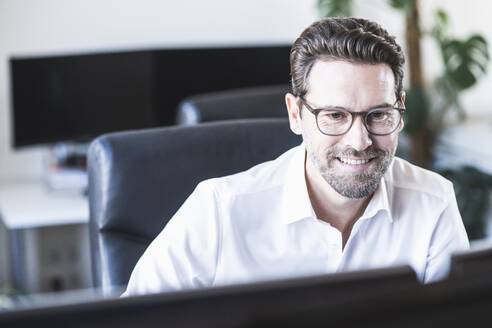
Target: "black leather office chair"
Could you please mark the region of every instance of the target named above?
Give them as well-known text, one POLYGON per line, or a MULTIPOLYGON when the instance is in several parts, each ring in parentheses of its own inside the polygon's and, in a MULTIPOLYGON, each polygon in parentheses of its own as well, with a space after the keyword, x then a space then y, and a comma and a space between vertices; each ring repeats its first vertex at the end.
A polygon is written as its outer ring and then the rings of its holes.
POLYGON ((178 106, 176 123, 180 125, 189 125, 204 122, 233 119, 287 117, 287 112, 284 98, 286 93, 290 91, 290 85, 277 85, 245 88, 229 90, 192 96, 183 99, 178 106))
POLYGON ((273 159, 291 147, 300 144, 301 139, 290 131, 287 119, 258 119, 254 120, 234 120, 201 124, 192 126, 178 126, 107 134, 92 141, 88 154, 90 226, 91 249, 94 285, 104 289, 123 286, 127 284, 130 275, 137 261, 149 244, 163 228, 198 183, 207 178, 226 175, 241 171, 261 162, 273 159))

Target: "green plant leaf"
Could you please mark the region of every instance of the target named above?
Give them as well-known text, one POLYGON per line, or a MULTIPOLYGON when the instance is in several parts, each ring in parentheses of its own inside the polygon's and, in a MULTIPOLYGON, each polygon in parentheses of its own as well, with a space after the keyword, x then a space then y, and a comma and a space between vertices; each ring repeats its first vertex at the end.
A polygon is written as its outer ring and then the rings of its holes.
POLYGON ((486 66, 489 60, 489 55, 487 45, 487 41, 480 35, 473 35, 466 40, 451 39, 445 40, 441 43, 441 49, 444 61, 445 69, 445 76, 451 80, 458 90, 464 90, 474 85, 480 77, 484 75, 486 71, 486 66))
POLYGON ((444 77, 437 78, 435 82, 435 87, 436 95, 434 96, 433 113, 434 129, 439 129, 439 130, 443 127, 443 123, 444 117, 449 110, 450 109, 456 109, 459 119, 463 120, 466 116, 465 110, 460 102, 459 95, 459 90, 455 86, 450 80, 451 79, 444 77))
POLYGON ((447 14, 444 10, 440 9, 438 9, 436 13, 437 19, 438 19, 438 23, 443 26, 447 26, 449 21, 449 18, 447 14))
POLYGON ((411 8, 416 0, 388 0, 388 4, 392 7, 396 9, 399 9, 405 11, 409 8, 411 8))
POLYGON ((449 24, 449 18, 446 12, 441 9, 438 9, 435 14, 436 21, 432 29, 430 34, 436 39, 440 45, 443 41, 443 37, 445 34, 448 28, 449 24))
POLYGON ((414 87, 406 91, 406 95, 405 104, 406 109, 404 117, 405 127, 406 132, 410 135, 414 135, 424 126, 428 124, 427 120, 429 116, 429 101, 427 95, 423 89, 418 87, 414 87))
POLYGON ((352 0, 318 0, 317 4, 321 17, 335 17, 333 16, 347 17, 352 16, 352 0))

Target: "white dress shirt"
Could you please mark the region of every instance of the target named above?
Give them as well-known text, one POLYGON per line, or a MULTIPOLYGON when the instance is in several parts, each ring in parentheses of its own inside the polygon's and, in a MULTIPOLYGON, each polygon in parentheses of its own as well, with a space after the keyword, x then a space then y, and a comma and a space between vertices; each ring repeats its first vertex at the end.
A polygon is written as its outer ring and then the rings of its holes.
POLYGON ((355 223, 348 241, 342 250, 342 233, 326 222, 317 219, 310 202, 305 179, 305 149, 303 144, 288 151, 275 160, 260 164, 246 171, 229 176, 211 179, 201 182, 162 231, 150 245, 138 262, 131 276, 125 295, 138 294, 269 280, 407 264, 413 268, 422 282, 431 282, 447 276, 451 252, 469 248, 469 242, 460 216, 451 182, 436 174, 413 165, 399 158, 394 159, 363 214, 355 223))

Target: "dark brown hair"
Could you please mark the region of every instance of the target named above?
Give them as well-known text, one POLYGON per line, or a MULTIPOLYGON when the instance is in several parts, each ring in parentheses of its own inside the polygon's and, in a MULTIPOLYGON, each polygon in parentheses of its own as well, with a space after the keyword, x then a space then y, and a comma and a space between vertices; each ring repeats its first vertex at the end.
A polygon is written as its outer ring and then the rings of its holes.
POLYGON ((297 96, 304 96, 308 91, 307 81, 310 71, 317 60, 342 60, 357 63, 377 64, 382 63, 388 64, 392 70, 395 78, 395 93, 398 100, 400 100, 402 89, 403 71, 402 67, 405 61, 403 51, 392 36, 378 24, 364 19, 352 18, 328 18, 316 22, 303 31, 299 38, 294 42, 290 54, 291 76, 293 94, 297 96))

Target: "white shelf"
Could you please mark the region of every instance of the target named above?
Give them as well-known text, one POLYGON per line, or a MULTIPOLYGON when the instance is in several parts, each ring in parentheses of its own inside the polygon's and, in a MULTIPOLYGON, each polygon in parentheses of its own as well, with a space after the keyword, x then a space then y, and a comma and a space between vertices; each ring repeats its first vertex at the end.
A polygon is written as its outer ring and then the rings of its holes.
POLYGON ((33 182, 0 183, 0 217, 8 229, 15 229, 34 228, 48 226, 71 224, 87 223, 89 217, 88 200, 80 189, 50 190, 42 181, 31 181, 33 182))

